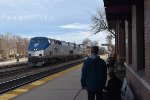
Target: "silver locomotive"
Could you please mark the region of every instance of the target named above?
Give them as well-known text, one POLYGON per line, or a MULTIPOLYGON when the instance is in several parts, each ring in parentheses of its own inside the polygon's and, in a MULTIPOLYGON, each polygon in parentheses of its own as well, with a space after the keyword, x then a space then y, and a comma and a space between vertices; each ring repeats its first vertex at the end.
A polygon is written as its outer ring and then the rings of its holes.
POLYGON ((81 45, 78 44, 62 41, 57 40, 48 38, 46 37, 33 37, 35 38, 31 38, 30 42, 28 47, 29 53, 28 61, 31 66, 43 66, 41 65, 56 61, 60 60, 64 61, 65 60, 75 59, 84 57, 84 49, 83 45, 79 44, 81 45))

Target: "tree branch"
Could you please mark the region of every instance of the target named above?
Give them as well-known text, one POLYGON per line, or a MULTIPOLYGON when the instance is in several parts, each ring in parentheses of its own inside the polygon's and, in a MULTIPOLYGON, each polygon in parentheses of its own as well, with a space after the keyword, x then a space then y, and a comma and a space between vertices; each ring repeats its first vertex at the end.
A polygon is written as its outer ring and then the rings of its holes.
POLYGON ((113 29, 109 29, 108 24, 106 20, 106 18, 105 14, 104 9, 101 9, 97 10, 95 15, 91 15, 91 20, 92 22, 91 29, 93 32, 93 34, 97 34, 102 31, 106 31, 109 32, 110 35, 114 38, 115 38, 115 31, 113 29))

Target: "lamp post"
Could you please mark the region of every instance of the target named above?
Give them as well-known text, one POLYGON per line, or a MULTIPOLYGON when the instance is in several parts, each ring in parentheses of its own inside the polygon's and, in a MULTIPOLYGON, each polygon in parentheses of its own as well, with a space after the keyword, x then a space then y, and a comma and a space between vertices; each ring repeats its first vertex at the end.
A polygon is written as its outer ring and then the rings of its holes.
POLYGON ((16 41, 16 54, 18 54, 18 41, 16 41))
POLYGON ((16 44, 17 45, 16 48, 17 49, 16 52, 17 50, 16 56, 16 60, 19 61, 19 57, 18 48, 18 40, 16 44))

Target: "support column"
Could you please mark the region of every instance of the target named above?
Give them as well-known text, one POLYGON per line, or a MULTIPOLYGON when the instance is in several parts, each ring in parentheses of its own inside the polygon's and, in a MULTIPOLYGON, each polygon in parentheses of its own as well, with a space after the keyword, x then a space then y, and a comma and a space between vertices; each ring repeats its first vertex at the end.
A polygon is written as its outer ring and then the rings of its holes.
POLYGON ((120 64, 124 64, 125 58, 125 21, 121 20, 123 21, 119 21, 119 27, 118 40, 118 44, 119 46, 118 51, 119 51, 118 54, 119 52, 118 59, 120 64))
POLYGON ((125 34, 126 40, 125 38, 126 46, 126 60, 127 64, 132 64, 132 27, 131 20, 129 20, 127 21, 126 19, 125 24, 125 34))
POLYGON ((149 14, 150 8, 150 1, 149 0, 145 0, 145 8, 144 12, 145 10, 144 16, 145 14, 145 74, 148 78, 149 80, 150 78, 150 18, 149 20, 150 16, 150 12, 149 14))
POLYGON ((145 59, 145 51, 144 36, 144 1, 142 0, 136 0, 136 22, 137 22, 136 26, 137 30, 137 34, 136 39, 137 37, 137 68, 138 70, 146 68, 145 67, 145 61, 144 63, 145 59))

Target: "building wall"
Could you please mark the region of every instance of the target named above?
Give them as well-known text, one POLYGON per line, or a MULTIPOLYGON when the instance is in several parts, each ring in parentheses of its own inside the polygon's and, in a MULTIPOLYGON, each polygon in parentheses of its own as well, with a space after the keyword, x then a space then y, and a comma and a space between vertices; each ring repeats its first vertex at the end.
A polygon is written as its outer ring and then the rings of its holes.
POLYGON ((144 14, 145 18, 145 72, 146 76, 150 79, 150 0, 145 0, 145 5, 144 3, 145 6, 144 8, 145 12, 145 16, 144 14))
POLYGON ((137 44, 137 66, 136 66, 138 71, 139 70, 145 69, 145 60, 144 62, 145 58, 145 45, 144 40, 145 42, 144 37, 144 32, 145 34, 144 29, 144 0, 136 0, 136 31, 137 29, 136 33, 136 37, 137 41, 136 40, 137 44))
MULTIPOLYGON (((139 13, 139 7, 137 10, 135 5, 132 6, 132 27, 131 25, 132 31, 132 61, 133 62, 129 63, 129 57, 125 58, 128 60, 125 62, 126 70, 126 77, 129 85, 132 91, 135 96, 135 100, 150 100, 150 18, 150 0, 145 0, 144 7, 144 26, 142 23, 142 15, 141 17, 142 12, 141 9, 139 13), (141 58, 143 60, 145 60, 144 64, 143 65, 141 61, 140 63, 141 58), (141 55, 142 54, 144 54, 145 59, 142 58, 141 55), (144 37, 142 37, 142 34, 144 34, 144 37), (143 44, 142 45, 143 40, 145 44, 143 44), (144 27, 144 30, 141 28, 144 27), (137 11, 138 13, 138 14, 136 13, 137 11), (140 42, 141 40, 142 42, 140 42)), ((126 26, 126 33, 124 33, 128 36, 125 38, 129 39, 129 26, 126 26)), ((126 49, 126 53, 129 53, 129 49, 126 49)), ((137 1, 139 6, 140 2, 137 1)), ((129 42, 128 45, 127 47, 129 47, 129 42)))
POLYGON ((118 21, 118 62, 121 64, 123 64, 125 60, 125 25, 124 21, 118 21))
MULTIPOLYGON (((118 34, 116 38, 117 38, 117 47, 119 54, 118 58, 121 57, 123 57, 121 52, 124 50, 126 51, 126 60, 125 64, 126 68, 126 77, 129 85, 132 91, 135 96, 135 100, 150 100, 150 0, 132 0, 134 1, 132 7, 132 14, 131 23, 130 21, 126 21, 125 28, 124 26, 126 38, 124 40, 126 40, 124 43, 126 43, 126 48, 123 49, 122 47, 123 45, 124 47, 122 35, 123 37, 123 30, 120 26, 119 27, 120 23, 118 23, 117 28, 117 34, 118 34), (129 51, 129 48, 133 48, 131 49, 129 51), (128 35, 131 34, 131 36, 128 35)), ((118 21, 119 19, 121 17, 118 17, 118 21)))
POLYGON ((136 20, 136 7, 134 4, 132 7, 132 66, 134 69, 135 70, 136 70, 137 62, 137 46, 136 33, 136 23, 137 25, 136 20))
POLYGON ((144 79, 146 78, 142 78, 134 71, 133 70, 131 67, 131 66, 126 65, 126 77, 129 85, 135 97, 135 100, 150 100, 150 85, 149 87, 150 83, 149 83, 144 79))
POLYGON ((131 20, 132 19, 129 19, 125 21, 125 35, 126 39, 125 37, 126 47, 126 63, 128 64, 132 64, 132 28, 131 23, 132 25, 131 20))
POLYGON ((129 60, 129 41, 128 43, 129 36, 128 27, 129 29, 128 25, 128 21, 126 19, 125 24, 125 39, 126 51, 126 61, 128 64, 129 60))

